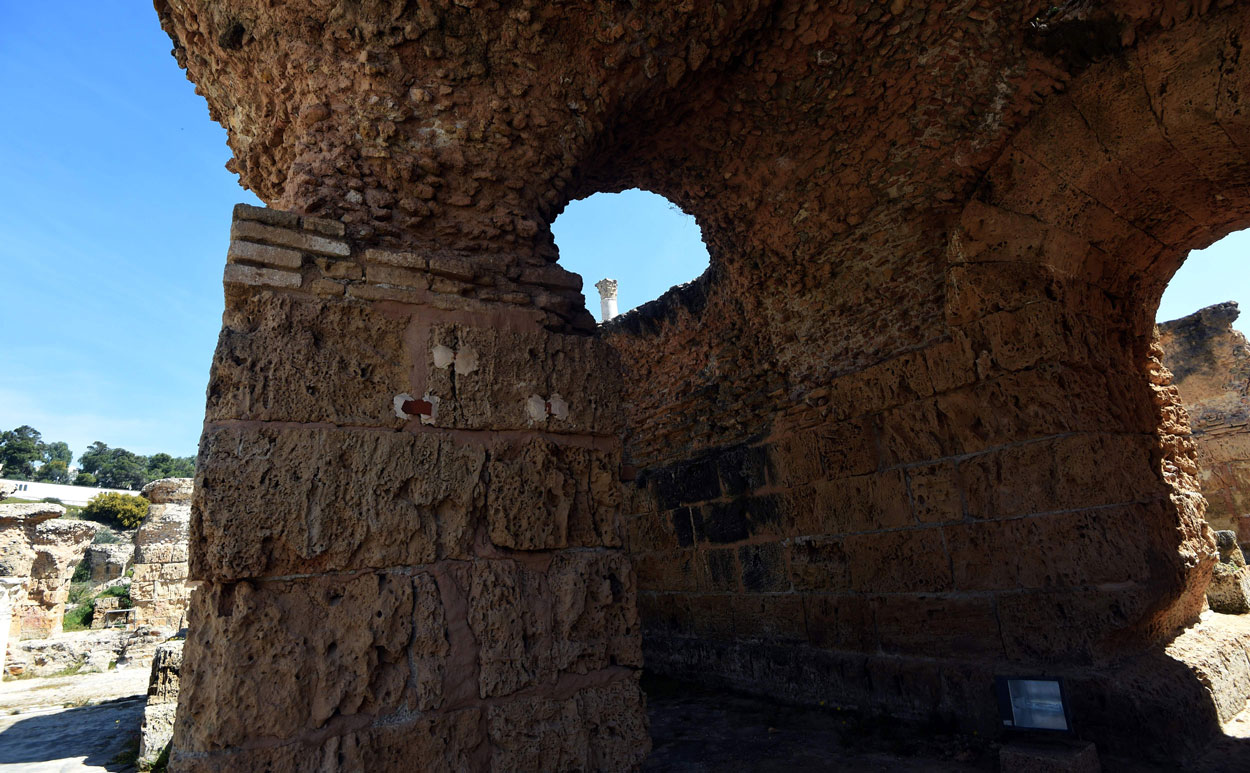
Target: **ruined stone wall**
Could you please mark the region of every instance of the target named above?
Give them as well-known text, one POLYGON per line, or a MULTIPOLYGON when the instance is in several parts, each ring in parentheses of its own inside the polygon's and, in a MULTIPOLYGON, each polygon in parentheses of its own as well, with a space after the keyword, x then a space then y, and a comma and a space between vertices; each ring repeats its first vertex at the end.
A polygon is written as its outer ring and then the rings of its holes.
POLYGON ((142 494, 151 502, 146 516, 134 533, 134 571, 129 590, 134 610, 133 622, 138 625, 176 631, 185 625, 191 590, 188 580, 188 545, 190 534, 192 479, 171 478, 155 481, 144 487, 142 494))
POLYGON ((182 770, 263 766, 363 768, 627 769, 647 754, 645 724, 637 682, 640 659, 633 573, 619 549, 619 403, 599 363, 611 364, 610 351, 592 338, 543 329, 561 319, 527 301, 571 280, 559 268, 496 274, 487 266, 438 253, 380 250, 345 239, 342 224, 240 205, 226 270, 227 311, 209 385, 208 422, 202 439, 191 524, 190 578, 200 583, 192 598, 175 740, 182 770), (255 749, 249 739, 281 741, 255 749))
POLYGON ((634 578, 616 540, 621 432, 637 484, 625 499, 650 663, 659 669, 782 696, 994 724, 991 677, 1002 670, 1066 675, 1078 724, 1102 745, 1136 754, 1179 755, 1219 729, 1202 677, 1163 653, 1166 642, 1198 617, 1214 558, 1184 413, 1153 348, 1151 310, 1186 251, 1250 221, 1250 127, 1239 106, 1250 96, 1250 71, 1238 55, 1250 13, 1229 3, 1041 3, 1019 0, 932 3, 782 0, 669 3, 370 3, 296 7, 257 0, 156 2, 177 57, 228 132, 240 181, 289 213, 241 208, 233 228, 224 323, 211 381, 192 525, 191 576, 198 581, 174 741, 185 770, 254 767, 633 768, 646 750, 635 671, 640 664, 634 578), (628 316, 596 340, 576 279, 559 270, 548 224, 572 198, 635 186, 660 193, 700 219, 713 261, 708 276, 649 314, 628 316))
POLYGON ((1187 317, 1159 324, 1159 332, 1164 354, 1163 362, 1173 374, 1176 387, 1189 415, 1199 455, 1201 490, 1207 501, 1206 518, 1215 530, 1234 530, 1242 542, 1250 541, 1250 350, 1244 336, 1232 327, 1239 314, 1237 304, 1231 302, 1205 308, 1187 317))
POLYGON ((75 567, 82 559, 98 527, 94 522, 63 520, 64 508, 58 505, 37 503, 0 505, 0 575, 23 578, 24 584, 18 600, 12 610, 10 637, 15 639, 44 638, 61 630, 70 581, 75 567))
MULTIPOLYGON (((951 224, 932 230, 891 222, 884 233, 854 234, 826 248, 825 263, 840 267, 886 237, 912 264, 890 277, 892 312, 914 325, 881 330, 882 319, 863 316, 864 294, 808 291, 780 272, 734 265, 735 255, 723 252, 698 295, 680 290, 603 328, 624 362, 628 463, 638 467, 636 484, 626 498, 627 547, 638 571, 647 666, 668 674, 806 701, 839 701, 920 717, 935 711, 987 728, 995 723, 993 704, 975 697, 995 672, 1067 669, 1089 726, 1107 729, 1104 705, 1120 702, 1106 678, 1196 618, 1214 557, 1197 484, 1198 467, 1185 412, 1152 343, 1149 309, 1186 250, 1216 237, 1244 208, 1207 213, 1208 231, 1195 225, 1194 196, 1170 178, 1160 148, 1182 136, 1216 144, 1221 133, 1178 104, 1171 129, 1161 129, 1140 99, 1139 68, 1155 83, 1167 80, 1199 47, 1194 27, 1095 68, 1017 136, 951 224), (941 287, 934 297, 921 267, 934 242, 944 245, 941 287), (720 368, 720 353, 746 341, 747 366, 720 368), (1156 153, 1149 184, 1128 181, 1156 153), (767 312, 806 306, 788 319, 767 312), (1095 679, 1084 668, 1095 662, 1105 670, 1095 679), (740 301, 744 287, 764 300, 740 301)), ((1233 172, 1193 171, 1193 154, 1169 162, 1217 190, 1245 191, 1233 172)), ((1230 33, 1218 23, 1199 36, 1214 57, 1230 33)), ((1167 706, 1141 699, 1155 722, 1166 722, 1167 706)))

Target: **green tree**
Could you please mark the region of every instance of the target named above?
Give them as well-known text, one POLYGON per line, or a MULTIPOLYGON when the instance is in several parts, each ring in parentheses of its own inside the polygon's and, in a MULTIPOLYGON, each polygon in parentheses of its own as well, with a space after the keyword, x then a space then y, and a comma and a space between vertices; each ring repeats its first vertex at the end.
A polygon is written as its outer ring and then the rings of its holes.
POLYGON ((67 467, 73 461, 72 453, 68 444, 62 441, 57 441, 45 444, 43 450, 43 458, 45 463, 60 462, 64 462, 67 467))
POLYGON ((73 481, 73 485, 88 487, 96 487, 98 482, 95 474, 80 471, 73 481))
POLYGON ((163 453, 157 453, 147 458, 147 468, 146 483, 163 478, 180 477, 194 477, 194 459, 190 457, 176 457, 163 453))
POLYGON ((46 462, 39 467, 35 474, 34 478, 36 481, 62 484, 68 483, 70 479, 67 461, 56 460, 54 461, 46 462))
POLYGON ((0 432, 0 463, 4 477, 19 480, 29 480, 36 472, 36 463, 43 460, 43 446, 41 434, 31 426, 24 425, 11 431, 0 432))
POLYGON ((138 526, 147 513, 148 501, 140 496, 111 492, 104 492, 92 498, 81 512, 82 518, 103 523, 112 527, 129 529, 138 526))
POLYGON ((147 481, 147 458, 121 448, 111 448, 102 442, 96 441, 90 445, 80 458, 80 471, 96 476, 96 485, 107 488, 140 489, 147 481))

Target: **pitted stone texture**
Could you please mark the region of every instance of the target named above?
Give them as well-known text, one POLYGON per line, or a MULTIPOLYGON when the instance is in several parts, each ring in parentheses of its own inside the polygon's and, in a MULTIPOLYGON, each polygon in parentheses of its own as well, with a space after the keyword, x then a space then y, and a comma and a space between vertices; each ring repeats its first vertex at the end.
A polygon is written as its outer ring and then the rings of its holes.
POLYGON ((188 754, 175 747, 171 768, 189 773, 216 773, 223 770, 267 771, 271 773, 301 773, 314 770, 335 771, 448 770, 462 771, 482 769, 477 751, 483 742, 481 712, 474 708, 414 719, 405 717, 356 731, 307 742, 296 742, 275 748, 232 751, 215 755, 188 754))
POLYGON ((192 636, 187 639, 177 734, 181 751, 215 751, 235 746, 240 739, 286 739, 326 727, 335 718, 370 718, 391 715, 419 702, 412 686, 414 675, 411 657, 435 657, 440 649, 428 630, 413 640, 418 606, 427 610, 434 602, 432 585, 423 582, 414 589, 414 577, 406 574, 368 573, 348 578, 326 577, 300 582, 237 583, 207 586, 193 594, 191 621, 192 636))
POLYGON ((544 429, 555 432, 606 435, 618 433, 622 424, 618 382, 602 376, 615 370, 615 352, 597 338, 451 324, 435 326, 431 331, 427 390, 440 399, 435 425, 471 429, 544 429))
POLYGON ((90 581, 96 585, 106 583, 121 577, 127 568, 132 564, 135 552, 135 546, 128 542, 115 543, 95 544, 89 545, 83 560, 90 566, 90 581))
POLYGON ((493 445, 486 468, 490 483, 486 499, 486 517, 492 542, 501 547, 523 550, 551 549, 572 546, 621 546, 617 528, 620 507, 619 452, 564 445, 536 438, 522 443, 493 445))
POLYGON ((618 554, 594 551, 558 553, 544 573, 510 560, 479 560, 474 563, 469 594, 469 624, 479 644, 480 694, 483 698, 508 695, 529 687, 552 684, 563 672, 585 674, 614 665, 641 666, 634 580, 628 562, 618 554))
POLYGON ((190 502, 192 496, 194 480, 190 478, 167 478, 153 481, 142 488, 141 494, 154 504, 185 504, 190 502))
POLYGON ((1211 583, 1206 590, 1206 596, 1212 610, 1226 614, 1242 614, 1250 612, 1250 571, 1234 531, 1224 530, 1215 533, 1220 560, 1213 569, 1211 583))
POLYGON ((207 430, 202 441, 203 457, 191 536, 198 548, 191 558, 194 579, 229 580, 268 575, 428 564, 445 557, 467 558, 482 497, 480 480, 487 450, 431 434, 310 429, 240 429, 227 427, 207 430))
POLYGON ((183 656, 183 641, 172 641, 158 646, 153 657, 147 698, 141 731, 139 759, 150 765, 158 759, 172 739, 179 690, 183 656))
POLYGON ((316 422, 393 428, 398 422, 392 408, 392 396, 409 390, 409 376, 403 336, 407 320, 343 303, 259 292, 228 304, 208 386, 207 420, 246 420, 316 422))
POLYGON ((1244 335, 1232 327, 1239 315, 1237 304, 1230 302, 1205 308, 1186 317, 1159 324, 1160 343, 1164 351, 1163 362, 1173 374, 1175 385, 1190 417, 1199 456, 1201 487, 1208 504, 1207 518, 1215 529, 1232 529, 1241 540, 1250 540, 1250 478, 1250 349, 1244 335))
POLYGON ((499 771, 556 770, 637 770, 651 749, 636 679, 631 676, 602 687, 588 687, 565 699, 537 697, 517 700, 489 708, 487 718, 492 750, 491 769, 499 771))
POLYGON ((99 526, 92 522, 60 519, 65 509, 57 504, 0 504, 0 575, 26 579, 12 610, 10 636, 16 638, 43 638, 60 631, 70 582, 74 569, 82 560, 99 526))

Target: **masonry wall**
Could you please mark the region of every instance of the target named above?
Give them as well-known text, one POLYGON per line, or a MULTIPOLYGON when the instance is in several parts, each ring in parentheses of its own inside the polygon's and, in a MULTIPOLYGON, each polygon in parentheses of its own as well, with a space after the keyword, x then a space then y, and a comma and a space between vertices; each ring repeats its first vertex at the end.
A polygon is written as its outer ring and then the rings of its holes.
POLYGON ((182 770, 261 769, 630 769, 648 750, 638 679, 640 661, 634 575, 619 548, 619 404, 603 369, 614 367, 610 350, 588 336, 550 333, 530 294, 552 298, 551 285, 569 287, 570 277, 557 267, 516 274, 521 283, 445 253, 381 250, 348 239, 341 223, 239 205, 225 272, 226 314, 210 380, 190 528, 190 579, 200 584, 192 595, 174 740, 175 760, 182 770))
POLYGON ((1239 315, 1237 304, 1230 302, 1208 307, 1183 318, 1159 324, 1159 331, 1165 366, 1171 371, 1180 396, 1190 417, 1199 456, 1201 489, 1207 503, 1206 517, 1214 529, 1236 531, 1241 542, 1250 541, 1250 350, 1244 336, 1232 327, 1239 315))

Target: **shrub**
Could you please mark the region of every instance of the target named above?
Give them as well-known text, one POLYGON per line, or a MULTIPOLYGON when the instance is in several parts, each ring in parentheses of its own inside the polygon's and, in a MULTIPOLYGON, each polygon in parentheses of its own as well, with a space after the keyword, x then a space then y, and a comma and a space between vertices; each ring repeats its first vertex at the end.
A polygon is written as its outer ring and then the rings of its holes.
POLYGON ((103 523, 114 528, 133 528, 138 526, 146 515, 149 503, 144 497, 113 492, 104 492, 91 499, 82 512, 82 518, 103 523))
POLYGON ((67 605, 71 606, 76 605, 85 600, 88 600, 88 595, 91 589, 91 583, 88 581, 79 581, 75 580, 70 585, 68 589, 67 605))
POLYGON ((41 500, 44 503, 50 503, 55 504, 64 505, 64 501, 59 498, 55 497, 46 497, 41 500))
POLYGON ((94 598, 81 604, 66 612, 63 619, 63 631, 76 631, 90 629, 94 613, 94 598))
POLYGON ((90 579, 90 569, 88 561, 84 560, 78 563, 75 568, 71 578, 71 583, 87 583, 90 579))
POLYGON ((130 584, 122 584, 109 587, 97 596, 97 598, 105 596, 121 598, 120 608, 128 608, 132 606, 130 594, 130 584))
POLYGON ((113 544, 122 542, 122 538, 114 531, 106 526, 95 533, 92 542, 94 544, 113 544))

